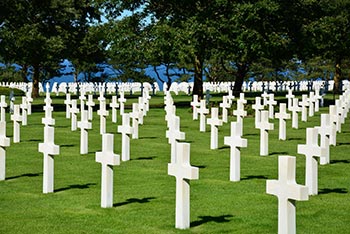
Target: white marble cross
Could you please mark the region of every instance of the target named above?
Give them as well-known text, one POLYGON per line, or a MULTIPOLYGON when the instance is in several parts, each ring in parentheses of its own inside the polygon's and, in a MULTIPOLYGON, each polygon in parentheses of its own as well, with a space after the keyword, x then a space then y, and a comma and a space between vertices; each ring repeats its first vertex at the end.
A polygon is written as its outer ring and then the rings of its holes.
POLYGON ((200 103, 200 108, 197 110, 200 115, 200 132, 205 132, 206 130, 206 117, 205 115, 209 113, 209 109, 206 108, 206 100, 201 100, 200 103))
POLYGON ((46 104, 46 105, 50 105, 52 104, 52 100, 50 96, 50 87, 49 83, 46 83, 46 95, 44 101, 46 104))
POLYGON ((52 193, 54 190, 54 155, 58 155, 59 153, 59 146, 54 144, 54 127, 47 126, 45 127, 44 128, 44 143, 39 143, 39 152, 43 153, 44 154, 43 163, 43 193, 52 193))
POLYGON ((263 106, 266 106, 267 105, 268 97, 269 99, 269 95, 265 90, 261 95, 261 96, 263 99, 263 106))
POLYGON ((2 122, 6 121, 6 107, 8 106, 6 102, 6 97, 5 95, 1 95, 0 106, 0 122, 2 122))
POLYGON ((106 100, 101 99, 100 102, 100 108, 97 112, 97 113, 100 117, 100 134, 102 134, 106 133, 106 118, 109 114, 109 112, 110 111, 106 110, 106 100))
POLYGON ((198 111, 197 111, 200 105, 200 102, 198 100, 198 95, 193 95, 193 101, 189 104, 192 106, 193 114, 193 120, 197 120, 198 118, 198 111))
POLYGON ((122 161, 126 161, 130 160, 130 136, 133 132, 134 130, 130 125, 130 118, 129 114, 125 113, 122 116, 122 125, 120 126, 118 126, 118 132, 122 134, 122 151, 121 149, 122 155, 122 161))
POLYGON ((130 117, 132 120, 132 128, 134 129, 132 135, 132 139, 138 139, 139 133, 138 127, 139 123, 139 119, 142 118, 143 118, 143 114, 139 109, 139 104, 137 103, 133 103, 132 106, 132 112, 129 113, 130 117))
POLYGON ((293 100, 293 104, 290 110, 292 111, 292 128, 297 129, 298 129, 298 112, 302 111, 301 110, 301 107, 300 109, 298 98, 294 98, 293 100))
MULTIPOLYGON (((336 111, 336 106, 332 105, 329 106, 330 123, 336 130, 339 123, 340 124, 339 116, 338 115, 336 111)), ((336 134, 332 134, 330 137, 330 145, 336 146, 336 134)))
POLYGON ((52 114, 53 108, 51 105, 45 105, 43 108, 45 112, 45 116, 46 117, 42 118, 42 125, 43 123, 46 127, 47 126, 55 125, 55 119, 52 118, 52 114))
MULTIPOLYGON (((240 98, 239 99, 243 104, 247 104, 247 100, 245 99, 245 95, 242 91, 240 94, 240 98)), ((237 101, 238 103, 238 100, 237 101)))
POLYGON ((225 136, 224 139, 224 144, 230 146, 230 181, 240 181, 240 147, 247 147, 247 139, 245 139, 241 138, 241 132, 240 128, 242 127, 241 124, 235 122, 231 122, 231 136, 225 136))
POLYGON ((279 119, 279 140, 286 140, 286 119, 290 119, 291 117, 292 116, 288 113, 286 111, 287 108, 285 103, 280 103, 279 111, 280 112, 275 114, 275 117, 279 119))
POLYGON ((225 123, 229 122, 228 121, 228 111, 227 109, 231 107, 231 106, 228 96, 223 96, 223 101, 219 105, 222 109, 222 121, 225 123))
POLYGON ((211 125, 211 132, 210 145, 210 149, 217 149, 218 147, 218 126, 222 126, 223 122, 223 121, 219 119, 218 115, 219 109, 215 107, 214 107, 212 108, 211 109, 211 118, 208 118, 207 120, 207 124, 210 125, 211 125))
POLYGON ((113 207, 113 166, 120 165, 120 156, 114 153, 114 134, 102 134, 102 152, 96 152, 95 157, 96 162, 101 163, 102 167, 101 178, 101 207, 104 208, 113 207))
POLYGON ((124 97, 124 93, 122 90, 120 93, 120 98, 119 96, 118 100, 120 104, 120 115, 123 115, 124 113, 124 104, 126 101, 126 99, 124 97))
POLYGON ((291 89, 288 89, 288 94, 286 95, 287 101, 288 99, 287 105, 288 103, 287 107, 290 112, 292 107, 293 101, 293 97, 294 99, 295 95, 294 96, 291 89))
POLYGON ((309 114, 308 112, 309 117, 313 117, 314 116, 315 108, 315 104, 314 104, 316 100, 315 101, 315 96, 314 92, 310 92, 309 95, 309 99, 308 97, 309 103, 309 114))
POLYGON ((190 165, 190 143, 176 143, 176 162, 168 164, 168 175, 175 176, 176 178, 176 207, 175 216, 176 218, 175 223, 175 227, 179 229, 186 229, 190 227, 190 183, 189 185, 190 180, 194 180, 199 178, 199 169, 190 165))
POLYGON ((71 100, 71 106, 70 110, 71 116, 71 131, 76 131, 77 129, 77 114, 79 113, 79 109, 77 107, 77 100, 71 100))
POLYGON ((81 113, 84 109, 85 111, 85 103, 86 97, 84 92, 83 89, 80 93, 79 99, 80 101, 80 111, 81 113))
POLYGON ((33 99, 31 95, 33 94, 31 92, 27 92, 26 94, 27 108, 27 114, 30 115, 32 114, 32 105, 33 99))
POLYGON ((113 123, 117 123, 117 108, 119 108, 119 104, 117 100, 117 96, 112 96, 112 100, 110 104, 109 105, 112 110, 112 121, 113 123))
POLYGON ((306 131, 306 144, 298 144, 297 148, 298 154, 302 154, 305 155, 306 159, 306 163, 305 165, 306 169, 305 180, 305 184, 308 188, 309 192, 309 195, 316 195, 318 192, 318 163, 316 158, 314 157, 321 157, 319 158, 325 157, 326 151, 326 149, 319 146, 318 143, 318 130, 315 128, 307 128, 306 131))
POLYGON ((269 101, 268 99, 267 104, 269 107, 269 117, 270 119, 274 119, 274 106, 277 105, 277 101, 274 100, 274 95, 275 94, 271 93, 269 95, 269 101))
POLYGON ((143 125, 143 116, 146 116, 146 111, 145 104, 143 98, 144 97, 139 97, 138 100, 138 104, 139 110, 142 114, 141 118, 139 120, 139 124, 143 125))
POLYGON ((320 146, 323 148, 325 148, 325 156, 323 157, 321 157, 320 162, 321 165, 329 164, 330 162, 330 139, 332 135, 336 135, 336 130, 332 124, 330 122, 330 118, 329 114, 321 114, 321 123, 319 127, 316 127, 320 136, 320 146))
POLYGON ((278 180, 266 180, 266 190, 267 194, 275 195, 278 199, 278 234, 296 234, 296 210, 295 201, 301 201, 308 200, 308 189, 306 186, 298 185, 295 180, 295 175, 296 161, 295 157, 289 156, 279 156, 278 164, 279 178, 278 180))
POLYGON ((259 123, 261 118, 260 115, 261 114, 260 111, 264 109, 264 107, 261 103, 261 97, 256 97, 255 100, 255 104, 252 105, 252 107, 255 111, 255 128, 258 122, 259 123))
POLYGON ((81 113, 81 121, 78 121, 77 126, 81 129, 80 142, 80 154, 87 154, 88 152, 88 130, 91 129, 92 129, 92 122, 91 124, 88 120, 88 110, 83 110, 81 113))
POLYGON ((14 105, 14 111, 12 115, 11 114, 11 119, 13 122, 13 142, 16 143, 20 142, 20 123, 22 120, 22 116, 20 114, 20 106, 18 105, 14 105))
POLYGON ((307 94, 303 94, 302 97, 302 101, 300 102, 299 103, 301 107, 301 120, 304 122, 308 121, 307 120, 307 108, 309 105, 308 96, 307 94))
POLYGON ((237 121, 236 122, 240 124, 241 124, 242 128, 241 129, 242 133, 241 131, 241 137, 243 134, 243 118, 247 116, 247 111, 244 110, 244 102, 240 99, 238 100, 237 101, 237 109, 233 111, 233 115, 236 116, 237 121))
POLYGON ((170 122, 169 130, 166 131, 166 138, 168 138, 168 142, 171 146, 171 163, 175 163, 176 151, 176 142, 179 140, 184 140, 185 138, 185 133, 180 131, 180 117, 176 116, 173 116, 171 123, 170 122))
POLYGON ((167 122, 167 127, 170 128, 171 122, 173 117, 176 116, 176 106, 172 104, 173 105, 166 105, 165 108, 166 113, 165 115, 165 119, 167 122))
POLYGON ((27 104, 26 97, 24 96, 22 96, 22 104, 21 102, 20 107, 22 111, 22 125, 25 126, 27 125, 27 104))
POLYGON ((93 95, 91 94, 89 94, 88 97, 88 99, 86 103, 88 111, 88 120, 93 120, 93 108, 95 105, 95 103, 93 99, 93 95))
POLYGON ((268 154, 268 145, 269 147, 268 138, 268 131, 274 129, 274 125, 273 124, 268 122, 269 120, 268 115, 268 111, 261 111, 261 121, 258 123, 256 128, 260 129, 260 155, 263 156, 267 156, 268 154))
POLYGON ((70 117, 70 109, 71 101, 71 97, 70 93, 68 93, 66 94, 66 98, 64 102, 64 103, 66 106, 66 118, 69 119, 70 117))
POLYGON ((6 176, 6 151, 5 147, 9 147, 10 145, 10 140, 7 136, 6 138, 6 122, 4 121, 0 121, 0 181, 1 181, 5 180, 6 176))

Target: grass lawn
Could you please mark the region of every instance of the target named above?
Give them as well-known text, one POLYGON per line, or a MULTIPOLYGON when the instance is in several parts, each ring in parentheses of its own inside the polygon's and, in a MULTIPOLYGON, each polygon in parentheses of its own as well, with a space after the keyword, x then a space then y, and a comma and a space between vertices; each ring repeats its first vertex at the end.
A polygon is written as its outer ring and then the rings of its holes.
MULTIPOLYGON (((254 120, 250 105, 246 107, 250 115, 244 119, 244 138, 248 139, 248 148, 241 148, 241 182, 229 182, 229 161, 230 149, 222 143, 225 136, 230 135, 230 123, 219 128, 219 150, 210 150, 210 133, 208 124, 206 133, 199 132, 199 121, 193 121, 190 105, 191 97, 185 95, 173 96, 177 109, 177 114, 181 119, 181 130, 186 133, 186 142, 191 143, 191 165, 199 167, 199 180, 191 181, 191 228, 187 230, 175 230, 175 178, 167 174, 167 165, 170 160, 170 146, 165 138, 166 124, 164 119, 163 96, 160 94, 151 98, 150 110, 144 120, 144 124, 139 126, 139 139, 131 140, 131 160, 114 167, 114 208, 100 209, 101 164, 95 162, 95 152, 101 150, 101 136, 99 132, 99 117, 94 111, 93 129, 89 131, 89 152, 86 156, 79 153, 80 131, 71 132, 70 127, 70 120, 65 118, 64 96, 52 96, 54 108, 53 116, 56 120, 55 131, 55 143, 60 146, 60 154, 55 157, 55 192, 50 194, 42 194, 42 179, 43 155, 38 152, 38 144, 43 141, 43 126, 40 119, 44 117, 43 106, 43 97, 33 102, 33 114, 28 117, 28 126, 21 126, 21 142, 14 144, 12 140, 13 125, 7 113, 7 136, 11 138, 11 146, 6 149, 6 180, 0 182, 0 233, 121 233, 125 234, 148 233, 277 233, 277 197, 266 194, 266 179, 278 179, 278 155, 291 155, 297 157, 297 183, 305 184, 305 157, 296 153, 298 144, 305 144, 306 128, 320 125, 320 114, 328 112, 328 108, 323 108, 305 123, 299 120, 299 129, 291 129, 291 120, 287 121, 287 141, 278 141, 278 120, 269 120, 275 124, 275 130, 269 133, 269 156, 259 157, 259 130, 254 128, 254 120)), ((342 129, 342 133, 337 134, 337 146, 330 149, 331 164, 319 166, 319 195, 310 197, 309 201, 297 202, 297 233, 348 233, 350 228, 350 197, 349 193, 350 179, 350 128, 348 119, 342 129)), ((118 115, 118 124, 111 123, 111 112, 107 122, 107 132, 114 133, 114 152, 120 154, 121 148, 121 135, 117 133, 117 126, 122 121, 118 115)), ((130 111, 131 103, 137 101, 137 96, 127 96, 126 112, 130 111)), ((222 98, 218 95, 213 95, 211 105, 217 105, 222 98)), ((229 121, 236 121, 230 110, 229 121)), ((15 102, 21 102, 19 96, 15 102)), ((278 101, 287 101, 280 97, 278 101)))

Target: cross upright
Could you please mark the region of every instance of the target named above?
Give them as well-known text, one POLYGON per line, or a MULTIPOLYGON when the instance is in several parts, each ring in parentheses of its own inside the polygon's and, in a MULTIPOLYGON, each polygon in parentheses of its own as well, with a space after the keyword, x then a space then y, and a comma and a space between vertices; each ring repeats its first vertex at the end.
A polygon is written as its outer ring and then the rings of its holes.
POLYGON ((92 129, 92 122, 91 124, 88 120, 88 112, 87 110, 83 110, 81 113, 81 121, 78 121, 77 126, 81 129, 80 142, 80 154, 87 154, 88 152, 88 130, 91 129, 92 129))
POLYGON ((316 127, 320 136, 320 145, 321 147, 326 149, 324 157, 321 157, 320 162, 321 165, 329 164, 330 162, 330 139, 332 135, 336 135, 336 130, 332 124, 330 122, 330 118, 329 114, 321 114, 321 123, 319 127, 316 127))
POLYGON ((308 121, 307 120, 307 108, 309 105, 308 96, 307 94, 303 94, 302 97, 302 101, 298 103, 301 105, 301 120, 304 122, 308 121))
POLYGON ((166 105, 165 108, 166 113, 165 115, 165 119, 167 122, 167 127, 170 128, 171 123, 173 116, 176 116, 176 106, 174 105, 166 105))
POLYGON ((294 98, 293 100, 293 104, 291 108, 292 114, 292 128, 297 129, 298 129, 298 112, 302 111, 301 110, 301 107, 300 109, 298 98, 294 98))
POLYGON ((306 163, 305 165, 306 169, 305 180, 305 185, 308 187, 309 195, 316 195, 318 192, 318 163, 316 157, 324 158, 325 156, 327 149, 323 148, 318 145, 318 130, 315 128, 307 128, 306 131, 306 144, 298 144, 297 148, 298 154, 302 154, 305 155, 306 159, 306 163))
POLYGON ((84 91, 83 90, 80 94, 79 98, 80 102, 80 111, 81 113, 84 109, 85 111, 85 101, 86 99, 84 91))
POLYGON ((86 103, 88 111, 88 120, 92 120, 93 118, 93 108, 95 105, 95 103, 93 99, 93 95, 91 94, 89 94, 88 97, 88 99, 86 103))
POLYGON ((288 103, 287 107, 289 111, 291 111, 293 99, 295 96, 294 94, 293 96, 293 92, 292 89, 288 89, 288 94, 286 95, 287 101, 288 99, 287 105, 288 103))
POLYGON ((71 100, 71 106, 70 110, 71 116, 71 129, 72 131, 76 131, 77 129, 77 114, 79 113, 79 109, 77 107, 77 100, 71 100))
POLYGON ((49 105, 45 105, 43 108, 43 109, 45 112, 45 116, 46 117, 42 118, 42 124, 44 124, 46 126, 50 126, 55 125, 55 119, 52 118, 52 115, 53 107, 49 105))
POLYGON ((295 180, 295 173, 296 161, 295 157, 289 156, 279 156, 278 165, 278 174, 279 180, 266 180, 266 190, 267 194, 275 195, 278 199, 278 234, 296 234, 296 210, 295 201, 301 201, 308 200, 308 187, 297 184, 295 180))
POLYGON ((227 96, 230 104, 230 106, 235 98, 235 96, 233 94, 232 89, 229 89, 228 91, 228 95, 227 96))
POLYGON ((277 103, 278 102, 274 100, 274 94, 272 93, 269 94, 269 100, 268 98, 267 104, 269 107, 269 118, 272 119, 274 118, 274 107, 277 103))
POLYGON ((109 114, 109 112, 110 111, 106 110, 106 100, 101 99, 100 102, 100 108, 97 112, 97 113, 100 117, 100 134, 102 134, 106 133, 106 116, 110 115, 109 114))
POLYGON ((198 118, 198 110, 197 112, 199 105, 200 107, 200 102, 198 100, 198 95, 193 95, 193 101, 189 104, 192 106, 193 114, 193 120, 197 120, 198 118))
POLYGON ((5 180, 6 176, 6 151, 5 147, 9 147, 10 145, 10 140, 7 136, 6 138, 6 122, 4 121, 0 121, 0 181, 1 181, 5 180))
POLYGON ((185 133, 180 131, 180 117, 176 116, 174 116, 169 127, 169 130, 166 131, 166 138, 168 138, 168 142, 171 146, 171 163, 175 163, 176 152, 176 142, 179 140, 184 140, 185 138, 185 133))
POLYGON ((45 101, 46 105, 50 105, 52 104, 52 100, 50 96, 50 84, 48 83, 46 83, 46 96, 44 100, 44 103, 45 101))
POLYGON ((263 99, 263 106, 266 106, 267 105, 268 97, 269 99, 269 95, 265 90, 261 95, 261 96, 263 99))
POLYGON ((286 111, 287 108, 285 103, 280 103, 279 113, 277 113, 276 112, 275 117, 279 119, 279 140, 286 140, 286 119, 290 119, 291 117, 292 116, 288 113, 286 111))
POLYGON ((199 178, 199 169, 190 165, 190 143, 176 143, 176 162, 168 164, 168 175, 175 176, 176 178, 176 196, 175 227, 179 229, 186 229, 190 227, 190 180, 194 180, 199 178))
POLYGON ((200 109, 199 107, 198 112, 200 115, 200 132, 205 132, 206 130, 206 117, 205 115, 209 113, 209 109, 206 108, 206 100, 201 100, 200 103, 200 109))
POLYGON ((211 118, 207 119, 207 124, 210 125, 211 125, 211 134, 210 145, 210 149, 217 149, 218 147, 218 126, 222 126, 223 122, 223 121, 219 119, 218 114, 219 109, 214 107, 212 108, 211 109, 211 118))
MULTIPOLYGON (((340 124, 339 116, 337 114, 335 105, 330 105, 329 107, 330 123, 333 127, 335 129, 337 129, 337 125, 340 124)), ((336 146, 336 134, 332 134, 330 137, 330 145, 336 146)))
POLYGON ((222 121, 225 123, 229 122, 228 121, 228 113, 227 109, 231 107, 231 106, 228 96, 223 96, 223 101, 219 105, 222 109, 222 121))
POLYGON ((124 97, 124 91, 120 91, 120 98, 119 96, 118 100, 120 104, 120 115, 123 115, 124 113, 124 104, 126 101, 126 99, 124 97))
POLYGON ((236 122, 231 122, 231 135, 229 136, 225 136, 224 139, 224 144, 230 146, 230 181, 240 181, 240 147, 247 147, 247 139, 245 139, 241 138, 241 124, 240 124, 236 122))
POLYGON ((5 95, 1 95, 0 106, 0 122, 6 121, 6 109, 4 109, 8 106, 6 102, 6 97, 5 95))
POLYGON ((240 99, 238 100, 237 101, 237 109, 233 111, 233 115, 236 116, 237 120, 237 122, 241 124, 242 128, 241 129, 242 133, 241 131, 241 137, 243 134, 243 119, 246 115, 247 117, 247 111, 244 110, 244 101, 243 103, 240 99))
POLYGON ((118 132, 122 134, 122 161, 126 161, 130 160, 130 139, 129 135, 133 133, 134 129, 130 126, 130 118, 129 114, 126 113, 122 115, 122 125, 120 126, 118 126, 118 132))
POLYGON ((27 109, 27 114, 30 115, 32 114, 32 105, 33 99, 31 95, 33 94, 30 92, 26 92, 27 109))
POLYGON ((102 134, 102 152, 96 152, 95 157, 96 162, 101 163, 102 168, 101 177, 101 207, 104 208, 113 207, 113 166, 120 165, 120 156, 114 153, 114 134, 102 134))
POLYGON ((24 96, 22 96, 22 104, 21 102, 20 107, 22 111, 22 125, 25 126, 27 125, 27 109, 28 105, 27 104, 26 97, 24 96))
POLYGON ((39 143, 39 152, 40 152, 44 154, 43 163, 43 193, 49 193, 53 192, 54 186, 54 155, 58 155, 59 153, 59 146, 54 144, 54 127, 53 127, 48 126, 44 127, 44 143, 39 143))
POLYGON ((132 127, 134 130, 132 134, 132 139, 138 139, 138 132, 139 119, 142 118, 143 118, 143 114, 139 109, 139 104, 137 103, 133 103, 132 106, 132 112, 129 113, 130 117, 132 120, 132 127))
POLYGON ((70 93, 66 93, 66 98, 64 102, 64 103, 66 106, 66 118, 69 119, 70 117, 70 105, 72 104, 71 101, 71 97, 70 93))
POLYGON ((316 100, 315 101, 315 96, 314 92, 310 92, 309 95, 308 102, 309 100, 309 111, 308 115, 309 117, 313 117, 314 116, 315 108, 315 104, 314 104, 316 100))
POLYGON ((119 104, 117 100, 117 96, 112 96, 112 100, 110 104, 109 105, 112 110, 112 121, 113 123, 117 123, 117 108, 119 108, 119 104))
POLYGON ((269 118, 268 117, 268 111, 261 111, 261 121, 258 123, 257 128, 260 129, 260 155, 263 156, 267 156, 268 154, 268 131, 274 129, 274 125, 273 124, 268 122, 269 118))
POLYGON ((243 104, 247 104, 247 100, 245 99, 245 95, 242 91, 240 94, 240 98, 239 99, 243 104))
POLYGON ((257 123, 259 123, 261 118, 261 116, 260 118, 261 113, 260 111, 264 109, 264 105, 261 104, 261 97, 256 97, 255 100, 255 104, 252 105, 252 107, 255 111, 255 128, 257 125, 257 123))
POLYGON ((14 111, 12 115, 11 114, 11 119, 13 122, 13 142, 16 143, 20 142, 20 123, 22 120, 22 116, 20 114, 20 106, 18 105, 14 105, 14 111))
POLYGON ((143 124, 143 116, 146 116, 147 113, 146 108, 145 102, 143 97, 139 97, 138 100, 139 111, 142 113, 142 117, 139 120, 139 122, 142 126, 143 124))

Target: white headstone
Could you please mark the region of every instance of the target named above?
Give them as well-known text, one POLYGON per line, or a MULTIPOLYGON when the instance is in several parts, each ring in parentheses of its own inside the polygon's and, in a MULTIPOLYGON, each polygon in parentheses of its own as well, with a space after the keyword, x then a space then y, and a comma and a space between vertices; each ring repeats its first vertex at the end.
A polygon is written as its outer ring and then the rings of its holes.
POLYGON ((26 94, 27 108, 27 114, 30 115, 32 114, 32 104, 33 100, 31 92, 27 92, 26 94))
POLYGON ((299 107, 299 102, 297 98, 294 98, 293 100, 293 104, 291 108, 292 114, 292 128, 297 129, 298 129, 298 112, 302 111, 301 110, 300 105, 299 107))
POLYGON ((124 113, 124 104, 126 101, 126 99, 124 97, 124 93, 122 90, 120 93, 120 98, 119 96, 118 100, 120 104, 120 115, 123 115, 124 113))
POLYGON ((295 157, 289 156, 279 156, 279 165, 278 163, 279 179, 277 180, 266 180, 266 193, 277 196, 278 200, 278 234, 296 234, 296 212, 295 201, 299 201, 308 200, 308 189, 306 186, 298 185, 295 180, 295 173, 296 161, 295 157))
POLYGON ((86 104, 88 108, 88 120, 93 120, 93 108, 95 105, 95 103, 93 99, 93 95, 91 94, 89 94, 88 97, 88 102, 87 100, 86 104))
POLYGON ((100 162, 102 166, 101 179, 101 207, 106 208, 113 206, 113 166, 120 165, 120 156, 114 153, 114 134, 102 134, 102 152, 96 152, 95 157, 96 162, 100 162))
POLYGON ((292 107, 293 101, 293 97, 294 99, 295 95, 294 96, 291 89, 288 89, 288 94, 286 95, 287 101, 288 99, 287 107, 290 112, 292 107))
POLYGON ((133 103, 132 106, 132 112, 129 113, 130 117, 132 120, 132 129, 133 127, 132 139, 138 139, 138 132, 139 119, 142 118, 143 118, 143 114, 139 109, 139 104, 137 103, 133 103))
POLYGON ((109 114, 108 110, 106 110, 106 101, 102 99, 100 101, 100 108, 97 112, 97 113, 100 117, 100 134, 102 134, 106 133, 106 116, 110 115, 109 114))
POLYGON ((314 116, 315 108, 315 104, 314 104, 316 100, 315 101, 315 96, 314 92, 310 92, 309 95, 309 99, 308 97, 309 103, 309 117, 313 117, 314 116))
POLYGON ((77 124, 79 129, 80 128, 81 129, 80 144, 80 154, 87 154, 88 152, 88 130, 91 129, 92 129, 92 125, 88 120, 88 110, 83 110, 81 113, 81 122, 80 120, 77 124))
POLYGON ((13 122, 13 142, 16 143, 20 142, 20 123, 22 120, 22 116, 20 114, 20 106, 18 105, 14 105, 14 111, 12 115, 11 114, 11 119, 13 122))
POLYGON ((210 149, 217 149, 218 147, 218 126, 221 126, 223 123, 223 121, 219 119, 218 114, 219 109, 214 107, 212 108, 211 109, 211 118, 209 119, 207 119, 207 124, 210 125, 211 125, 211 134, 210 145, 210 149))
POLYGON ((179 140, 184 140, 185 138, 185 133, 180 131, 180 117, 176 116, 174 116, 169 127, 169 130, 166 131, 166 138, 168 138, 168 142, 171 146, 171 163, 175 163, 176 151, 176 142, 179 140))
POLYGON ((43 108, 45 112, 45 116, 46 117, 42 118, 42 124, 44 124, 46 126, 50 126, 55 125, 55 119, 52 118, 52 115, 53 107, 49 105, 45 105, 43 108))
POLYGON ((27 125, 27 104, 26 97, 24 96, 22 96, 22 104, 21 102, 20 107, 22 111, 22 125, 25 126, 27 125))
POLYGON ((307 120, 307 108, 309 105, 308 96, 307 94, 303 94, 302 97, 302 101, 300 102, 299 103, 301 107, 301 120, 304 122, 308 121, 307 120))
POLYGON ((200 108, 197 110, 200 115, 200 132, 205 132, 206 130, 206 117, 205 115, 209 113, 209 109, 206 108, 206 100, 201 100, 200 103, 200 108))
POLYGON ((291 117, 291 115, 290 114, 286 112, 286 104, 284 103, 280 103, 279 111, 280 112, 275 114, 275 117, 279 119, 279 140, 286 140, 286 119, 290 119, 291 117))
POLYGON ((112 96, 112 100, 110 104, 109 105, 112 110, 112 121, 113 123, 117 123, 117 108, 119 108, 119 104, 117 100, 117 96, 112 96))
POLYGON ((71 101, 71 97, 70 93, 68 93, 66 94, 66 98, 64 102, 64 103, 66 106, 66 118, 69 119, 70 117, 70 109, 71 101))
POLYGON ((198 118, 198 110, 197 112, 199 105, 200 107, 200 102, 198 100, 198 95, 193 95, 193 101, 190 103, 192 107, 193 113, 193 120, 197 120, 198 118))
MULTIPOLYGON (((336 107, 334 105, 330 105, 329 107, 330 123, 333 127, 334 128, 336 129, 338 124, 340 124, 339 121, 340 123, 338 116, 338 115, 336 111, 336 107)), ((330 145, 336 146, 336 134, 332 134, 330 137, 330 145)))
POLYGON ((176 218, 175 223, 175 227, 179 229, 186 229, 190 227, 190 189, 189 180, 199 179, 199 169, 190 165, 190 143, 176 143, 176 163, 168 163, 168 174, 176 177, 176 209, 175 216, 176 218))
POLYGON ((71 106, 70 110, 71 116, 71 129, 72 131, 76 131, 77 129, 77 114, 79 113, 79 109, 77 107, 77 100, 71 100, 71 106))
POLYGON ((130 160, 130 136, 133 132, 134 131, 132 127, 130 125, 130 118, 129 114, 123 114, 122 117, 122 125, 120 126, 118 126, 118 132, 122 134, 122 151, 121 149, 122 157, 122 161, 126 161, 130 160))
POLYGON ((241 138, 241 129, 240 131, 241 126, 240 124, 235 122, 231 122, 231 136, 225 136, 224 139, 224 144, 230 146, 230 181, 240 181, 240 147, 247 147, 247 139, 245 139, 241 138))
POLYGON ((2 122, 6 121, 6 107, 8 106, 6 102, 6 97, 5 95, 1 95, 0 106, 0 122, 2 122))
POLYGON ((269 118, 272 119, 274 118, 274 106, 277 105, 277 101, 274 100, 274 95, 275 94, 271 93, 269 95, 269 101, 268 99, 267 104, 269 107, 269 118))
POLYGON ((243 134, 243 118, 247 116, 247 111, 244 110, 244 102, 240 99, 238 100, 237 101, 237 109, 233 111, 233 115, 237 117, 237 123, 241 124, 242 128, 241 129, 242 133, 241 131, 241 137, 243 134))
POLYGON ((222 121, 225 123, 229 122, 228 121, 228 111, 227 109, 231 107, 231 106, 228 96, 223 96, 223 101, 219 105, 222 109, 222 121))
POLYGON ((255 100, 255 104, 252 105, 252 107, 255 111, 255 128, 257 125, 258 122, 259 124, 261 117, 261 110, 265 109, 264 108, 264 107, 261 103, 261 97, 256 97, 255 100))
POLYGON ((325 149, 325 153, 324 157, 321 157, 320 162, 321 165, 329 164, 330 162, 330 139, 332 135, 336 135, 336 130, 332 124, 330 122, 330 118, 329 114, 321 114, 321 123, 319 127, 316 127, 320 136, 320 146, 325 149))
POLYGON ((269 147, 268 138, 268 131, 274 129, 274 125, 273 124, 268 122, 269 118, 268 117, 268 111, 261 111, 261 121, 257 124, 257 128, 260 129, 260 155, 263 156, 267 156, 268 154, 268 145, 269 147))
POLYGON ((0 181, 5 180, 6 176, 6 151, 5 147, 11 146, 10 145, 10 140, 7 136, 6 138, 6 122, 4 121, 0 121, 0 181))

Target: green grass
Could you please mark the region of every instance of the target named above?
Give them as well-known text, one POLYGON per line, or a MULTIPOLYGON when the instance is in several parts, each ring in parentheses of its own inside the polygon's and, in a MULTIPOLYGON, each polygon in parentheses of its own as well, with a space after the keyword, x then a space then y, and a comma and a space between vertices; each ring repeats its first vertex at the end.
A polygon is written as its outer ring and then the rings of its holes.
MULTIPOLYGON (((151 108, 144 120, 144 125, 139 126, 139 139, 131 141, 131 160, 114 167, 114 207, 107 209, 100 208, 101 165, 95 162, 95 152, 101 150, 101 137, 99 133, 99 119, 95 112, 93 123, 93 130, 89 131, 89 155, 79 155, 80 131, 70 131, 70 120, 65 118, 63 97, 52 96, 55 110, 52 116, 56 119, 55 134, 55 143, 60 145, 60 154, 55 157, 55 193, 42 195, 42 154, 38 152, 38 144, 43 141, 43 127, 41 123, 43 98, 34 101, 33 114, 28 117, 28 126, 21 126, 21 142, 7 147, 7 164, 6 181, 0 181, 0 233, 199 233, 277 233, 277 198, 266 194, 266 179, 278 179, 278 155, 292 155, 297 157, 297 182, 304 185, 305 165, 304 155, 296 155, 297 144, 305 144, 305 128, 320 125, 319 112, 306 123, 299 122, 299 130, 291 129, 291 120, 287 121, 288 130, 287 141, 278 141, 278 122, 274 119, 275 129, 269 133, 270 155, 266 157, 259 156, 259 131, 254 128, 254 120, 251 115, 244 119, 244 138, 248 138, 248 147, 241 150, 241 182, 229 182, 229 149, 223 145, 223 137, 230 134, 230 123, 219 128, 219 150, 210 150, 210 132, 199 133, 199 121, 193 121, 189 105, 190 97, 185 95, 173 96, 177 105, 177 115, 181 117, 181 130, 186 133, 186 142, 191 143, 191 164, 200 168, 198 180, 191 181, 191 228, 187 230, 175 230, 175 178, 167 174, 167 164, 170 159, 170 147, 165 137, 166 125, 162 106, 163 96, 159 95, 151 98, 151 108)), ((330 148, 332 164, 319 167, 319 195, 310 197, 309 201, 297 202, 297 233, 348 233, 350 226, 350 198, 349 194, 350 174, 349 166, 350 132, 349 121, 347 121, 341 134, 337 135, 338 146, 330 148)), ((120 154, 121 138, 117 131, 117 126, 122 121, 118 115, 118 124, 113 124, 109 115, 107 131, 115 134, 115 152, 120 154)), ((7 135, 12 138, 12 125, 7 114, 7 135)), ((137 98, 128 96, 127 109, 137 98)), ((213 104, 218 103, 220 96, 213 96, 213 104)), ((322 108, 321 113, 328 112, 327 108, 322 108)), ((229 121, 235 121, 235 117, 230 116, 229 121)))

